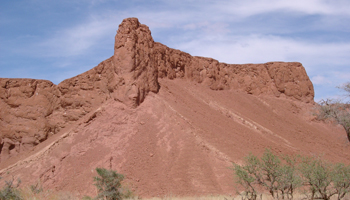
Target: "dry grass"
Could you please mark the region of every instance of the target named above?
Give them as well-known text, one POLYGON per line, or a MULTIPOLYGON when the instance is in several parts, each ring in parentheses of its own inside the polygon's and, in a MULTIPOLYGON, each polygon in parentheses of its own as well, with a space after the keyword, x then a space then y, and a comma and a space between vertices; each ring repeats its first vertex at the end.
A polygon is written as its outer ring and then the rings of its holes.
POLYGON ((171 196, 157 197, 143 199, 146 200, 233 200, 234 198, 230 196, 218 195, 201 196, 195 197, 179 197, 173 196, 169 195, 171 196))
MULTIPOLYGON (((186 197, 166 196, 162 197, 146 198, 142 200, 240 200, 244 199, 242 197, 238 195, 234 197, 230 196, 218 195, 211 195, 209 196, 190 197, 186 197)), ((293 199, 296 200, 306 200, 310 199, 304 194, 298 193, 300 194, 295 194, 293 199)), ((263 195, 258 197, 258 200, 275 200, 277 199, 273 199, 269 194, 263 194, 263 195)), ((342 199, 346 200, 350 200, 350 194, 348 194, 342 199)), ((337 199, 335 196, 330 200, 335 200, 337 199)))
POLYGON ((81 199, 76 196, 79 196, 70 192, 62 192, 52 191, 48 190, 37 193, 35 193, 29 188, 24 188, 26 189, 22 189, 21 192, 22 197, 26 200, 77 200, 81 199))
MULTIPOLYGON (((47 191, 40 192, 36 194, 32 192, 31 188, 27 188, 21 190, 22 197, 26 200, 81 200, 82 198, 77 197, 79 196, 78 194, 74 194, 70 192, 60 192, 47 190, 47 191)), ((179 197, 171 195, 167 195, 167 196, 160 197, 144 198, 136 197, 125 200, 141 200, 139 199, 146 200, 240 200, 244 199, 239 195, 235 196, 221 195, 196 196, 190 197, 179 197)), ((305 200, 310 199, 304 194, 299 193, 294 195, 294 200, 305 200)), ((259 195, 258 200, 275 200, 268 194, 264 194, 260 196, 259 195)), ((347 196, 342 199, 346 200, 350 199, 350 194, 348 194, 347 196)), ((336 199, 335 195, 331 200, 335 200, 336 199)))

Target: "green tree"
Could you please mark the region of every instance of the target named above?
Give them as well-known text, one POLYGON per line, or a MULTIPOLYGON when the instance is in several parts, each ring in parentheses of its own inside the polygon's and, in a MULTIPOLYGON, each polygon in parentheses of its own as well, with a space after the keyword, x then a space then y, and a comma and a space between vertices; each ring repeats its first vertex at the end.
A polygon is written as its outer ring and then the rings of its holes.
POLYGON ((258 195, 264 192, 269 194, 275 199, 293 199, 295 191, 301 187, 306 190, 307 199, 318 199, 329 200, 333 197, 335 197, 339 200, 344 198, 350 191, 350 166, 339 163, 333 164, 318 158, 308 157, 280 155, 282 156, 275 155, 271 150, 266 149, 261 159, 251 154, 244 158, 244 162, 243 165, 232 164, 235 176, 236 182, 241 185, 244 189, 243 193, 240 193, 244 199, 253 200, 257 199, 258 195))
POLYGON ((236 182, 242 186, 243 186, 244 190, 242 194, 240 195, 242 195, 244 199, 252 200, 256 200, 258 195, 258 193, 256 185, 260 183, 260 166, 259 168, 260 163, 259 159, 255 156, 251 154, 248 154, 250 155, 246 157, 244 161, 244 165, 242 166, 236 164, 235 163, 233 168, 235 176, 236 182))
POLYGON ((332 196, 336 194, 336 191, 333 189, 332 184, 332 180, 333 182, 332 176, 334 176, 333 165, 320 159, 316 158, 305 157, 302 162, 300 166, 300 170, 302 174, 302 176, 304 180, 304 184, 309 188, 309 192, 311 193, 311 199, 318 199, 329 200, 332 196))
POLYGON ((343 164, 336 164, 332 175, 333 186, 338 200, 339 200, 345 197, 346 194, 350 192, 350 166, 346 166, 343 164))
POLYGON ((251 154, 244 159, 244 165, 240 166, 241 165, 234 164, 233 170, 234 170, 236 181, 239 184, 244 187, 243 196, 247 199, 256 199, 258 196, 258 188, 265 189, 273 198, 278 199, 292 199, 295 191, 297 187, 301 186, 301 180, 299 176, 297 176, 297 170, 295 166, 296 162, 296 157, 286 156, 280 157, 274 154, 270 149, 266 149, 261 159, 251 154))
POLYGON ((298 160, 297 157, 293 156, 286 156, 288 155, 284 156, 283 157, 284 164, 279 168, 279 174, 280 174, 277 178, 277 188, 280 193, 281 194, 279 196, 283 199, 293 199, 293 196, 296 189, 301 186, 302 181, 300 176, 298 172, 297 165, 298 160))
POLYGON ((272 197, 277 198, 278 198, 278 179, 281 175, 281 159, 276 155, 272 153, 270 149, 266 149, 261 159, 260 165, 260 169, 262 173, 261 184, 263 186, 267 189, 272 197))

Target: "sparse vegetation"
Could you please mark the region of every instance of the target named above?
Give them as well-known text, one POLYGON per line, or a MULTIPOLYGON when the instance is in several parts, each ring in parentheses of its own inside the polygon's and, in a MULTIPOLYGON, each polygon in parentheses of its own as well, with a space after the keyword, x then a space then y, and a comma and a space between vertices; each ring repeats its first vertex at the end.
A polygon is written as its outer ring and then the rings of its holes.
POLYGON ((123 174, 118 174, 116 171, 104 169, 105 168, 96 168, 96 170, 99 176, 95 177, 94 178, 95 186, 96 186, 98 190, 98 194, 96 198, 94 199, 113 200, 121 200, 123 196, 121 189, 121 182, 124 178, 123 174))
POLYGON ((333 166, 329 163, 326 162, 319 159, 302 158, 304 159, 300 165, 300 171, 303 178, 304 185, 306 185, 308 189, 310 195, 309 199, 321 199, 319 198, 326 200, 328 199, 335 194, 332 190, 331 185, 332 187, 332 176, 334 172, 333 172, 332 168, 333 166))
POLYGON ((4 186, 1 190, 0 193, 0 200, 21 200, 23 199, 21 196, 19 189, 18 189, 21 182, 21 180, 19 179, 17 179, 17 183, 15 183, 15 180, 13 176, 12 179, 7 181, 5 181, 5 185, 4 186))
MULTIPOLYGON (((233 168, 235 176, 236 182, 243 187, 243 192, 240 192, 241 198, 249 200, 264 199, 321 199, 326 200, 335 199, 339 200, 349 198, 350 188, 350 166, 339 163, 335 164, 330 163, 319 158, 296 156, 278 155, 274 154, 270 149, 266 149, 261 158, 251 154, 244 158, 244 164, 240 165, 234 164, 233 168), (303 197, 299 196, 304 193, 303 197)), ((98 176, 94 177, 94 184, 99 192, 96 197, 85 196, 82 200, 110 200, 135 199, 131 192, 122 185, 124 176, 115 171, 102 168, 95 168, 98 176)), ((5 185, 0 192, 0 200, 20 200, 24 199, 39 200, 47 199, 56 200, 76 200, 80 198, 71 193, 44 191, 40 184, 33 185, 23 190, 19 190, 20 180, 18 179, 16 184, 13 176, 10 181, 5 181, 5 185)), ((215 199, 234 200, 238 197, 216 197, 215 199)), ((189 199, 183 197, 179 198, 177 197, 167 198, 165 199, 189 199)), ((201 196, 194 199, 206 199, 201 196)))
POLYGON ((41 188, 41 184, 37 183, 38 184, 32 185, 30 187, 31 191, 35 194, 37 194, 43 191, 42 186, 41 188))
MULTIPOLYGON (((349 102, 345 102, 339 99, 328 99, 324 100, 321 100, 317 106, 316 107, 315 113, 314 113, 318 120, 329 120, 336 123, 342 125, 345 130, 346 131, 348 140, 350 141, 350 106, 349 102)), ((347 93, 346 97, 350 97, 350 82, 338 87, 343 90, 347 93)))
POLYGON ((301 191, 304 190, 305 198, 308 199, 319 199, 328 200, 335 195, 338 200, 343 199, 350 190, 350 167, 343 164, 332 164, 318 158, 295 156, 279 156, 272 153, 268 148, 260 159, 257 157, 251 154, 246 157, 242 166, 235 164, 233 168, 235 176, 236 182, 243 186, 244 191, 240 193, 243 199, 256 200, 259 196, 262 200, 261 193, 268 193, 274 199, 293 199, 297 190, 301 191))
POLYGON ((244 198, 249 200, 253 200, 257 199, 258 193, 256 185, 259 184, 260 175, 259 174, 260 172, 259 167, 260 163, 258 158, 251 154, 249 156, 245 158, 245 165, 242 166, 238 165, 234 165, 234 170, 237 177, 237 183, 243 186, 244 190, 242 194, 244 198))
POLYGON ((123 186, 121 182, 123 181, 124 177, 122 174, 118 174, 116 171, 104 169, 105 168, 96 168, 96 172, 97 172, 99 176, 94 177, 94 184, 99 192, 95 198, 88 197, 90 196, 86 196, 82 199, 87 200, 91 199, 90 200, 94 199, 99 200, 118 200, 130 198, 134 197, 133 194, 127 187, 123 186))
POLYGON ((333 187, 338 200, 339 200, 345 197, 346 194, 350 193, 350 166, 346 166, 343 164, 338 164, 334 166, 332 177, 333 183, 333 187))
MULTIPOLYGON (((93 197, 86 196, 81 199, 86 200, 114 200, 129 199, 133 199, 134 197, 133 193, 126 187, 121 183, 125 177, 121 174, 119 174, 115 171, 102 168, 95 168, 98 176, 94 177, 94 184, 98 190, 97 196, 93 198, 93 197)), ((0 200, 20 200, 24 199, 37 200, 76 200, 80 199, 74 194, 69 192, 57 192, 43 189, 40 183, 31 186, 24 189, 18 189, 21 182, 18 178, 16 185, 13 176, 12 179, 8 181, 5 181, 5 185, 0 191, 0 200)))

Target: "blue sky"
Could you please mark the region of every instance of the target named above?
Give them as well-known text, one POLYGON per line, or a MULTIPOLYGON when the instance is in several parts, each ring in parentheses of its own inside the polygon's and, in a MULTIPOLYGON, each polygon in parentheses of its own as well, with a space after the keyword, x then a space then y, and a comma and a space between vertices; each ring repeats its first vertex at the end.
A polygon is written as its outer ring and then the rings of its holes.
POLYGON ((57 84, 63 80, 77 75, 94 67, 102 61, 113 55, 114 39, 118 26, 125 17, 138 17, 140 22, 149 26, 155 41, 160 42, 170 47, 182 50, 196 56, 211 57, 220 61, 233 64, 254 63, 263 63, 273 61, 296 61, 302 63, 314 85, 316 95, 315 100, 334 97, 343 94, 335 87, 350 80, 350 0, 244 0, 150 0, 146 1, 136 0, 121 1, 105 0, 18 0, 10 1, 0 0, 0 77, 48 79, 57 84))

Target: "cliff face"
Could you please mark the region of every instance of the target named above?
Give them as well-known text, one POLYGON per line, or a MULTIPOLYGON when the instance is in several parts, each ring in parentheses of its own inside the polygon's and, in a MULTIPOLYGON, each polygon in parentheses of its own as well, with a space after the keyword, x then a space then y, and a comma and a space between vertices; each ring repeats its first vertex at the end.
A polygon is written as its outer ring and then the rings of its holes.
POLYGON ((162 78, 166 77, 170 79, 179 78, 183 78, 206 85, 214 90, 222 90, 231 89, 243 91, 247 93, 256 95, 265 94, 272 95, 277 97, 284 96, 288 98, 304 102, 313 102, 314 94, 313 86, 304 68, 301 63, 293 62, 273 62, 262 64, 231 64, 221 63, 214 59, 201 57, 195 57, 183 52, 169 48, 157 42, 155 46, 158 72, 158 76, 162 78))
POLYGON ((153 41, 149 28, 145 25, 140 24, 137 18, 129 18, 123 20, 119 27, 115 40, 114 55, 89 71, 64 81, 57 85, 45 80, 0 78, 0 114, 1 162, 16 154, 26 151, 78 120, 109 99, 121 102, 134 109, 143 102, 149 92, 157 93, 160 87, 158 79, 182 79, 192 81, 209 87, 213 90, 236 90, 255 95, 269 95, 277 97, 283 97, 307 103, 313 102, 314 93, 313 86, 303 66, 299 63, 274 62, 262 64, 249 64, 239 65, 222 63, 210 58, 194 57, 184 52, 170 48, 153 41))
POLYGON ((47 139, 48 135, 51 133, 55 133, 55 123, 49 120, 50 117, 57 108, 59 100, 59 91, 55 85, 49 81, 28 79, 0 79, 0 123, 1 145, 1 160, 4 160, 11 156, 20 152, 28 150, 35 145, 47 139))

